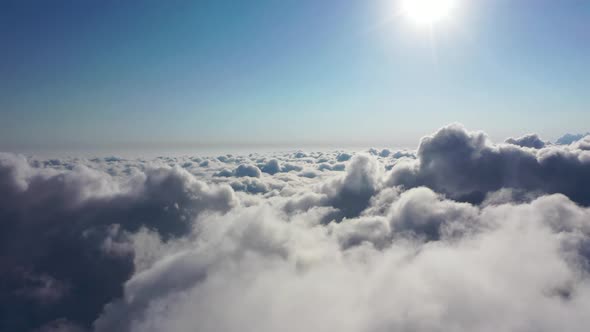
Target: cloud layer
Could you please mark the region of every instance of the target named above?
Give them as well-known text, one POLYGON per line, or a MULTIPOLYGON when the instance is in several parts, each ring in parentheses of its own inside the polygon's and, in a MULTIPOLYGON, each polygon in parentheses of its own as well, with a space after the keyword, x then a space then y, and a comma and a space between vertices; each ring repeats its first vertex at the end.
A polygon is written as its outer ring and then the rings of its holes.
POLYGON ((531 134, 494 145, 483 132, 472 132, 455 123, 423 138, 416 152, 390 149, 361 151, 294 152, 206 157, 162 157, 152 160, 114 158, 45 160, 11 154, 0 154, 0 331, 229 331, 556 331, 585 331, 590 323, 587 313, 590 308, 590 182, 590 143, 582 137, 568 145, 552 145, 531 134))

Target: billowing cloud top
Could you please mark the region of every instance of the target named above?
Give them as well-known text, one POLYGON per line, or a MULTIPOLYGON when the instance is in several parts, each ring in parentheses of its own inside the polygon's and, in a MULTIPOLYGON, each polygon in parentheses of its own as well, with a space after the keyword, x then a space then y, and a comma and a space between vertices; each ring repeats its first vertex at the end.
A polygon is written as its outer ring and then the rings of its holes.
POLYGON ((526 147, 538 149, 544 148, 547 144, 537 136, 539 135, 533 134, 529 134, 524 136, 514 139, 516 138, 508 138, 505 142, 510 144, 517 145, 522 147, 526 147))
POLYGON ((491 331, 586 331, 590 320, 590 264, 590 141, 582 137, 569 145, 549 144, 532 134, 494 145, 483 132, 472 132, 454 123, 421 140, 417 151, 380 150, 323 152, 295 152, 208 157, 162 157, 151 161, 116 158, 44 160, 12 154, 0 154, 0 331, 95 331, 99 332, 162 331, 491 331))
POLYGON ((586 205, 590 203, 590 153, 575 146, 562 147, 552 146, 538 150, 524 149, 513 144, 503 145, 492 144, 483 132, 469 132, 459 125, 452 125, 441 129, 431 136, 422 139, 417 154, 417 159, 399 165, 394 168, 388 180, 389 185, 402 185, 406 187, 426 186, 438 192, 444 193, 455 199, 479 204, 489 193, 505 188, 546 193, 563 193, 576 202, 586 205))

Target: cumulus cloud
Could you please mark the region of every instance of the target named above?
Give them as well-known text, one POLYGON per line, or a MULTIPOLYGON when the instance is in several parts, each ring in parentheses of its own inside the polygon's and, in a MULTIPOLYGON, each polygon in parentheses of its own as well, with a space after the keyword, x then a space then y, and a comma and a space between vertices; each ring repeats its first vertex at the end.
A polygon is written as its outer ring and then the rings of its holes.
MULTIPOLYGON (((125 297, 107 307, 95 326, 98 331, 183 331, 189 329, 224 331, 274 331, 278 329, 289 331, 383 331, 387 330, 436 331, 442 330, 469 331, 507 330, 550 331, 559 328, 571 331, 584 331, 589 321, 586 314, 590 301, 589 285, 584 273, 584 248, 588 240, 588 210, 575 205, 564 196, 548 196, 528 204, 492 206, 481 209, 466 203, 449 202, 425 189, 411 191, 390 214, 392 224, 404 223, 402 230, 431 234, 430 226, 438 225, 438 229, 454 228, 454 222, 481 225, 470 232, 450 232, 448 237, 417 239, 406 232, 400 232, 398 238, 377 248, 360 241, 344 250, 334 242, 344 234, 346 223, 310 228, 299 220, 288 220, 265 207, 255 207, 211 220, 204 241, 162 258, 149 269, 135 275, 125 284, 125 297)), ((364 235, 370 240, 396 230, 376 219, 351 220, 348 235, 364 235)))
POLYGON ((248 164, 240 164, 239 166, 232 171, 232 170, 225 168, 214 174, 214 176, 221 177, 250 177, 259 178, 261 175, 261 170, 256 166, 248 164))
MULTIPOLYGON (((284 207, 287 212, 305 211, 316 206, 330 206, 337 209, 338 213, 330 215, 330 218, 340 220, 345 217, 354 217, 359 215, 363 210, 367 208, 372 197, 380 189, 382 180, 382 171, 381 166, 374 157, 367 155, 360 154, 353 157, 346 169, 346 173, 327 181, 320 186, 319 190, 313 191, 308 190, 297 195, 292 195, 286 203, 284 207)), ((317 176, 314 172, 313 179, 317 176)), ((306 177, 304 173, 300 175, 306 177)))
POLYGON ((587 136, 590 136, 590 131, 589 133, 581 134, 574 134, 568 133, 564 135, 557 139, 556 144, 563 145, 568 145, 580 140, 581 139, 587 136))
POLYGON ((281 172, 282 168, 278 160, 276 159, 272 159, 268 161, 260 168, 262 172, 267 173, 271 175, 281 172))
POLYGON ((326 163, 322 163, 318 165, 318 170, 322 171, 326 170, 335 171, 344 171, 346 167, 345 164, 339 163, 341 164, 334 164, 334 165, 326 163))
POLYGON ((150 332, 201 331, 338 331, 347 332, 416 331, 585 331, 590 323, 590 208, 590 154, 587 138, 567 145, 538 145, 536 134, 494 145, 484 133, 468 131, 460 125, 450 125, 423 139, 417 151, 375 150, 365 154, 352 151, 231 155, 216 157, 162 157, 147 161, 116 158, 46 160, 0 153, 0 331, 150 332))
POLYGON ((366 155, 357 155, 351 162, 344 177, 339 181, 337 181, 323 188, 327 192, 331 205, 341 210, 346 217, 356 216, 366 208, 372 196, 376 193, 379 188, 381 179, 381 171, 379 163, 373 158, 366 155))
POLYGON ((342 152, 344 153, 339 153, 336 159, 338 162, 342 162, 350 160, 352 157, 352 155, 348 153, 346 153, 342 152))
POLYGON ((486 194, 505 188, 509 188, 548 193, 561 193, 582 204, 590 204, 590 162, 587 151, 557 147, 549 147, 535 151, 514 145, 492 144, 484 133, 468 131, 460 125, 451 125, 441 129, 434 134, 423 138, 418 149, 416 160, 409 160, 396 164, 392 169, 388 184, 393 185, 402 185, 406 187, 426 186, 457 199, 472 202, 482 202, 486 194))
POLYGON ((290 163, 283 164, 278 160, 274 158, 267 161, 266 163, 259 166, 262 172, 267 173, 271 175, 282 172, 301 171, 304 167, 290 163))
POLYGON ((386 149, 379 150, 375 148, 370 148, 368 152, 373 155, 378 156, 384 158, 390 157, 394 159, 397 159, 405 157, 413 158, 415 154, 411 151, 401 150, 394 151, 396 150, 392 150, 385 148, 386 149))
POLYGON ((0 157, 0 221, 0 239, 3 245, 0 258, 1 281, 0 302, 4 309, 0 311, 0 330, 23 331, 39 326, 46 320, 65 317, 86 326, 94 320, 104 304, 121 295, 122 284, 133 272, 133 253, 128 251, 105 250, 104 243, 114 236, 109 226, 118 224, 121 232, 133 232, 143 227, 153 229, 168 237, 183 236, 190 228, 190 220, 206 211, 226 212, 236 204, 233 192, 230 187, 210 187, 179 167, 169 168, 156 168, 136 172, 124 179, 114 177, 104 172, 80 166, 65 172, 42 168, 32 168, 23 156, 4 154, 0 157))
POLYGON ((231 183, 231 187, 236 191, 242 191, 254 194, 265 193, 269 191, 269 186, 265 183, 255 178, 247 178, 240 181, 235 181, 231 183))
POLYGON ((518 138, 508 138, 505 142, 509 144, 517 145, 522 147, 526 147, 538 149, 545 147, 546 143, 537 136, 539 135, 533 134, 529 134, 518 138))
POLYGON ((301 151, 299 151, 293 154, 294 159, 295 158, 299 158, 297 159, 304 158, 308 157, 309 156, 305 153, 301 151))
POLYGON ((242 164, 238 166, 234 172, 236 177, 251 177, 258 178, 261 176, 261 172, 259 168, 253 165, 242 164))
POLYGON ((590 151, 590 135, 588 136, 586 136, 581 139, 576 141, 577 142, 572 143, 572 148, 586 151, 590 151))

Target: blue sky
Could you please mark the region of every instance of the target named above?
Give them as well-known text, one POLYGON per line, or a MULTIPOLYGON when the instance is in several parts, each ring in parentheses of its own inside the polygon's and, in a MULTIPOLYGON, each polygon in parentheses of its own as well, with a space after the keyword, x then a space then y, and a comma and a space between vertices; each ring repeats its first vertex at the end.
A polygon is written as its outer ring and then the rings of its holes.
POLYGON ((496 139, 533 132, 551 140, 566 132, 586 132, 590 128, 590 1, 580 0, 463 0, 452 17, 436 25, 432 31, 393 14, 395 0, 111 1, 1 1, 0 13, 0 149, 17 151, 35 148, 236 144, 415 146, 420 137, 449 122, 460 122, 472 129, 482 129, 496 139))

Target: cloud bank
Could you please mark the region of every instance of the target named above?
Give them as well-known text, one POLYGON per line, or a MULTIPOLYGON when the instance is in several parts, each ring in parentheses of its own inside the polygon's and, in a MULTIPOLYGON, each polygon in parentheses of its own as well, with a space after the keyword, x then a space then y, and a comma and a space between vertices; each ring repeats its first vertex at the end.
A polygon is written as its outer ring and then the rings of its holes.
POLYGON ((416 152, 390 149, 360 151, 306 152, 216 156, 162 157, 150 160, 116 158, 45 160, 11 154, 0 154, 0 331, 123 331, 368 331, 587 331, 590 301, 590 144, 583 137, 566 145, 546 143, 533 134, 494 145, 483 132, 472 132, 454 123, 422 139, 416 152))

